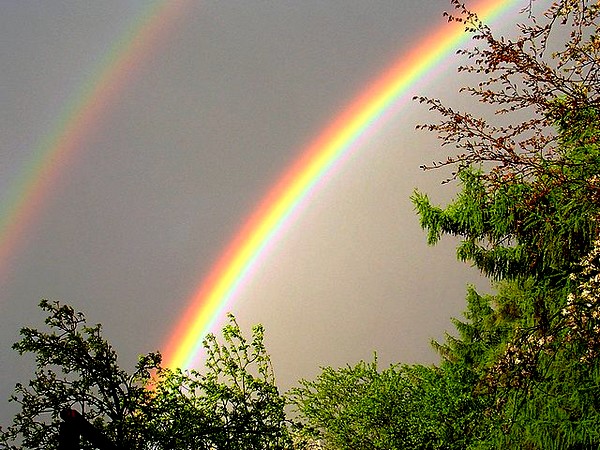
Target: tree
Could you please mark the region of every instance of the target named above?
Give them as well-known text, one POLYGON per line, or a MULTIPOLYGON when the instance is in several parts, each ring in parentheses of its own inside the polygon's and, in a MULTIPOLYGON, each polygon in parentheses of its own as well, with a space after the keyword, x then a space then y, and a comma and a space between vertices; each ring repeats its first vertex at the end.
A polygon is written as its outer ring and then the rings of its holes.
POLYGON ((463 239, 457 251, 459 259, 472 262, 485 274, 495 279, 522 277, 565 277, 590 249, 597 233, 598 195, 598 114, 600 103, 600 39, 597 35, 600 10, 597 2, 574 0, 556 1, 546 12, 543 21, 531 16, 529 25, 521 25, 517 39, 499 38, 471 12, 456 0, 451 1, 460 13, 450 18, 461 21, 485 47, 462 51, 473 63, 458 70, 485 75, 477 86, 468 86, 462 89, 480 102, 492 105, 497 110, 493 121, 447 107, 439 99, 417 98, 443 117, 440 123, 419 126, 437 134, 444 146, 454 145, 462 153, 426 168, 453 165, 462 189, 456 200, 445 209, 432 206, 426 195, 416 192, 413 197, 423 227, 428 230, 428 240, 432 245, 444 234, 458 235, 463 239), (559 49, 549 58, 551 35, 569 36, 563 49, 559 49))
MULTIPOLYGON (((489 434, 493 418, 485 415, 490 411, 490 397, 473 394, 481 378, 477 368, 469 364, 470 359, 467 353, 480 355, 482 351, 452 351, 446 353, 450 359, 437 366, 411 365, 393 365, 383 370, 378 369, 376 360, 370 363, 362 361, 355 365, 337 369, 326 366, 314 381, 301 380, 300 386, 291 391, 291 400, 300 414, 299 427, 309 440, 321 442, 324 448, 340 450, 387 449, 429 449, 464 450, 474 443, 485 439, 489 434)), ((468 339, 466 330, 463 336, 470 344, 462 343, 462 347, 480 345, 476 337, 468 339)))
POLYGON ((434 369, 418 366, 391 366, 384 370, 379 371, 376 358, 370 364, 362 361, 355 365, 337 369, 325 367, 315 381, 301 380, 300 386, 291 390, 291 400, 300 414, 299 426, 303 434, 315 441, 322 442, 325 449, 354 450, 368 450, 398 448, 423 448, 421 443, 433 441, 434 437, 434 427, 422 419, 423 415, 419 412, 422 378, 430 376, 429 371, 434 369))
POLYGON ((30 352, 35 354, 37 368, 34 377, 27 385, 17 384, 11 400, 21 405, 21 412, 16 415, 12 426, 2 433, 1 445, 5 448, 16 449, 18 444, 23 448, 56 448, 56 437, 60 411, 68 407, 74 407, 80 410, 87 419, 117 442, 128 448, 142 448, 140 441, 144 420, 138 413, 139 406, 149 401, 151 393, 144 388, 150 379, 150 371, 159 368, 160 360, 159 354, 150 354, 140 360, 133 375, 128 374, 117 365, 117 356, 113 348, 103 339, 101 325, 88 326, 83 315, 67 305, 42 301, 39 306, 49 314, 45 322, 52 331, 48 332, 26 327, 21 330, 22 339, 12 347, 21 354, 30 352))
MULTIPOLYGON (((72 307, 42 300, 40 307, 49 314, 45 322, 50 330, 22 328, 22 339, 13 346, 18 353, 35 353, 37 367, 34 377, 27 386, 18 383, 10 400, 21 404, 21 411, 14 417, 12 425, 0 432, 0 448, 14 450, 21 448, 38 449, 56 449, 58 444, 59 413, 66 408, 73 408, 120 448, 135 449, 278 449, 289 448, 290 440, 283 410, 285 401, 276 388, 269 358, 264 347, 262 326, 254 327, 250 343, 245 339, 233 317, 223 331, 225 342, 221 345, 213 334, 206 337, 205 346, 208 355, 205 372, 173 370, 162 367, 160 353, 141 356, 133 374, 128 374, 117 365, 117 353, 103 337, 101 325, 88 326, 82 313, 75 312, 72 307)), ((90 443, 83 441, 82 448, 93 448, 90 443)))
POLYGON ((204 372, 160 369, 158 382, 153 391, 154 397, 148 412, 152 434, 160 448, 171 449, 185 448, 242 450, 247 449, 273 450, 291 448, 291 440, 284 411, 287 399, 278 392, 270 360, 263 343, 264 328, 259 325, 253 327, 251 341, 245 339, 233 316, 229 315, 230 323, 222 329, 224 342, 220 344, 212 333, 204 342, 207 353, 204 372))
MULTIPOLYGON (((444 146, 455 146, 460 153, 425 168, 452 166, 461 191, 447 207, 434 206, 426 195, 416 191, 412 198, 431 245, 445 234, 459 236, 458 259, 469 262, 499 284, 499 292, 489 300, 483 329, 488 337, 496 336, 479 358, 467 363, 480 374, 472 395, 494 399, 487 414, 495 417, 488 440, 474 444, 476 448, 597 448, 600 442, 598 403, 600 366, 596 346, 597 286, 592 276, 599 229, 600 124, 599 3, 585 0, 562 0, 553 3, 540 18, 535 15, 535 0, 526 6, 528 24, 521 25, 516 39, 498 37, 458 0, 451 0, 458 12, 449 19, 462 21, 481 46, 463 52, 471 62, 460 70, 482 76, 482 82, 462 89, 481 103, 491 105, 497 114, 491 118, 478 117, 473 113, 456 111, 437 99, 417 98, 443 117, 439 123, 419 126, 437 134, 444 146)), ((474 349, 470 333, 478 328, 474 315, 467 323, 456 322, 460 338, 450 338, 439 348, 447 355, 446 366, 464 360, 464 350, 474 349)))

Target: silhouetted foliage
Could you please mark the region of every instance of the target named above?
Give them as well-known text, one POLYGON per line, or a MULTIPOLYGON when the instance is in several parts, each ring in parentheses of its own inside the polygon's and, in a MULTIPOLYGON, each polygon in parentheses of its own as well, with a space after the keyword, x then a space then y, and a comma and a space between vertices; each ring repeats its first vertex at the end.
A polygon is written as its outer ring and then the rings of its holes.
MULTIPOLYGON (((27 385, 17 384, 10 401, 20 403, 21 409, 7 429, 0 429, 0 449, 56 449, 58 444, 59 413, 66 408, 73 408, 122 449, 283 449, 291 446, 284 414, 285 399, 278 393, 268 355, 264 347, 262 326, 254 327, 249 343, 232 316, 223 331, 224 343, 220 344, 214 335, 209 335, 204 343, 207 354, 206 370, 185 372, 162 367, 160 353, 151 353, 140 358, 133 374, 128 374, 117 365, 117 353, 103 337, 101 325, 88 326, 82 313, 75 312, 72 307, 54 302, 42 301, 40 305, 48 314, 46 321, 49 331, 26 327, 21 330, 22 339, 13 346, 20 353, 34 353, 36 360, 35 376, 27 385)), ((81 448, 94 448, 83 439, 81 448)))

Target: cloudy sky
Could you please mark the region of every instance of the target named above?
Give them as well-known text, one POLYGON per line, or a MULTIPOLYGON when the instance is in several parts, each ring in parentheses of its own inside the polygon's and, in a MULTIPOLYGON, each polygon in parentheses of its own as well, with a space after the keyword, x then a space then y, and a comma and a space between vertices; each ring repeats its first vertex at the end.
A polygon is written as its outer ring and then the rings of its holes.
MULTIPOLYGON (((131 32, 152 7, 148 0, 58 1, 1 1, 0 6, 0 99, 0 183, 3 219, 15 214, 8 195, 35 181, 36 165, 55 167, 51 183, 47 184, 14 245, 3 235, 0 240, 10 251, 2 250, 0 304, 0 423, 6 423, 11 409, 5 401, 16 382, 30 379, 31 361, 9 350, 22 325, 41 325, 43 317, 36 306, 41 298, 61 300, 86 313, 90 323, 102 323, 124 366, 130 368, 138 354, 162 348, 174 330, 191 296, 230 240, 267 191, 313 139, 392 63, 445 23, 441 13, 449 8, 447 0, 186 1, 155 22, 147 47, 133 54, 111 95, 104 95, 101 114, 81 133, 72 154, 38 161, 53 134, 73 118, 68 112, 111 59, 126 47, 131 32)), ((434 137, 414 130, 416 123, 432 119, 421 105, 409 104, 337 168, 264 258, 229 306, 245 329, 258 322, 265 324, 267 343, 281 387, 286 390, 300 378, 313 377, 323 365, 339 366, 370 358, 376 350, 383 365, 393 362, 434 362, 428 341, 451 329, 449 318, 462 313, 466 283, 485 285, 471 268, 456 262, 451 240, 429 249, 408 198, 415 187, 425 190, 441 203, 452 197, 452 186, 439 186, 446 172, 421 172, 419 165, 443 156, 434 137)), ((453 94, 464 81, 455 76, 456 58, 450 58, 432 81, 414 92, 445 98, 457 105, 466 104, 453 94)), ((498 25, 511 23, 508 15, 498 25)))

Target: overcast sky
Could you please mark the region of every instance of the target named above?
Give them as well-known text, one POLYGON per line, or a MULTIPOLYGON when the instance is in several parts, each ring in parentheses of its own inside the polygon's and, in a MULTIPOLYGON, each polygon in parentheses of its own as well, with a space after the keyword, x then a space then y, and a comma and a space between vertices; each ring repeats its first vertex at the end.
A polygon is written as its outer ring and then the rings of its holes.
MULTIPOLYGON (((393 62, 445 22, 441 14, 450 7, 447 0, 337 0, 235 1, 192 1, 144 58, 104 114, 61 170, 59 180, 45 196, 43 208, 33 218, 23 243, 16 248, 5 266, 0 294, 0 423, 6 424, 12 409, 5 402, 15 383, 30 379, 31 359, 18 357, 10 348, 22 325, 41 325, 43 317, 36 306, 41 298, 61 300, 86 313, 90 323, 102 323, 124 366, 130 369, 137 355, 162 348, 181 315, 189 298, 236 231, 276 179, 333 118, 393 62)), ((382 365, 394 362, 434 362, 429 342, 451 328, 450 317, 461 315, 466 283, 484 284, 473 270, 455 261, 453 241, 447 240, 435 248, 428 248, 408 197, 417 186, 442 203, 452 196, 452 186, 440 186, 446 172, 421 172, 419 165, 443 156, 434 137, 414 130, 415 124, 431 118, 420 104, 409 104, 353 155, 315 196, 235 298, 230 308, 246 331, 253 323, 263 323, 278 382, 286 390, 300 378, 313 377, 321 366, 352 364, 377 352, 382 365)), ((0 188, 6 193, 26 176, 23 167, 35 158, 40 145, 57 126, 69 102, 96 71, 108 48, 149 8, 147 0, 59 1, 0 1, 0 100, 0 188)), ((453 59, 440 75, 419 92, 461 104, 454 94, 460 84, 453 59)))

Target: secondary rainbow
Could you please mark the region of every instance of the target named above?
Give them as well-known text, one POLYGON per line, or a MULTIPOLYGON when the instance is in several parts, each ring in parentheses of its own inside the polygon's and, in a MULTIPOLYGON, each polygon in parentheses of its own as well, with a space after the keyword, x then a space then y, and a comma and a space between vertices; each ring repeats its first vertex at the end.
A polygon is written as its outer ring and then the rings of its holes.
POLYGON ((150 54, 155 54, 160 44, 166 42, 166 37, 186 7, 187 0, 149 1, 99 61, 90 78, 74 92, 58 117, 51 133, 44 137, 31 152, 31 156, 12 185, 0 205, 0 286, 7 277, 13 259, 46 204, 57 183, 75 156, 84 149, 86 140, 101 126, 102 120, 109 112, 111 106, 118 102, 118 96, 131 81, 150 54))
MULTIPOLYGON (((204 338, 210 331, 247 278, 268 252, 268 247, 274 243, 318 186, 352 151, 360 147, 365 140, 380 128, 410 100, 410 90, 420 83, 431 79, 441 65, 468 36, 464 31, 464 27, 456 23, 444 23, 420 43, 417 47, 402 55, 393 65, 371 84, 302 152, 300 157, 285 173, 250 216, 189 300, 187 308, 169 339, 164 351, 166 367, 191 368, 201 351, 204 338)), ((518 0, 482 0, 473 8, 484 21, 491 21, 516 4, 518 0)))

